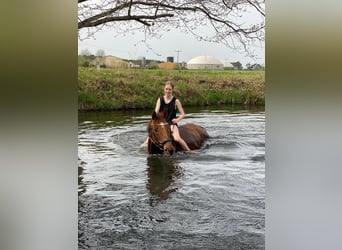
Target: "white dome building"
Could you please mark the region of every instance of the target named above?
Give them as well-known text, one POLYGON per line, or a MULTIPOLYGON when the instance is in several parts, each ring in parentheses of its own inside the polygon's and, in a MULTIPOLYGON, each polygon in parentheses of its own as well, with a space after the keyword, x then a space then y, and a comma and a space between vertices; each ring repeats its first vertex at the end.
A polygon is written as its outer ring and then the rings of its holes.
POLYGON ((222 70, 224 66, 222 62, 218 59, 214 57, 210 56, 198 56, 193 58, 187 62, 187 68, 190 69, 203 69, 222 70))
POLYGON ((234 67, 229 61, 223 60, 222 61, 224 69, 233 69, 234 67))

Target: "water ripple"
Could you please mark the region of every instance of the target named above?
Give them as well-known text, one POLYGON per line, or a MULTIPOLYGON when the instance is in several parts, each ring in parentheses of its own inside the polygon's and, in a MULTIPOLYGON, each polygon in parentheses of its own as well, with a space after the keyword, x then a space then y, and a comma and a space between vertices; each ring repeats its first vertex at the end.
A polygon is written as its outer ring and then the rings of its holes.
MULTIPOLYGON (((104 119, 102 122, 98 115, 95 122, 85 118, 79 125, 79 249, 192 249, 195 245, 196 249, 264 249, 265 207, 265 138, 264 113, 230 112, 219 110, 190 114, 186 120, 206 127, 210 136, 203 148, 196 154, 178 153, 170 157, 148 156, 146 150, 140 148, 140 144, 146 139, 146 124, 149 118, 148 113, 129 117, 126 113, 124 121, 104 119)), ((114 117, 108 113, 106 117, 114 117)))

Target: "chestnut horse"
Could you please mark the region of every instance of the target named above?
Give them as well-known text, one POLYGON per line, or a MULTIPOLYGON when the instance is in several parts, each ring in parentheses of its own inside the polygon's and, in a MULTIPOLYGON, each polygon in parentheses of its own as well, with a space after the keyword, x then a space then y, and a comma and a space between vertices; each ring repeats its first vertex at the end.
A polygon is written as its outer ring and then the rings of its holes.
MULTIPOLYGON (((166 111, 157 113, 154 111, 152 115, 152 118, 149 123, 147 128, 148 134, 148 150, 149 154, 159 154, 170 155, 177 151, 183 151, 182 147, 175 141, 173 140, 172 133, 170 126, 167 122, 166 119, 167 116, 166 111)), ((187 144, 191 150, 200 149, 204 141, 209 137, 207 132, 203 127, 190 123, 178 126, 180 135, 187 144)))

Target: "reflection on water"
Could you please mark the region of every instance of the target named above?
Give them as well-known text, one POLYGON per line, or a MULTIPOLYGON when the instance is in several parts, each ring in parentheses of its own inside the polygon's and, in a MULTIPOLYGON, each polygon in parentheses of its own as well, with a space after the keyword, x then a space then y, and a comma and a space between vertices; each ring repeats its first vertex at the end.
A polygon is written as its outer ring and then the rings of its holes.
POLYGON ((79 158, 78 174, 79 193, 79 249, 264 249, 265 209, 265 117, 264 110, 229 109, 222 107, 214 109, 187 109, 186 122, 192 122, 206 128, 210 137, 198 154, 177 153, 171 157, 149 156, 146 150, 139 147, 147 135, 146 126, 151 116, 151 111, 125 112, 84 113, 79 116, 78 150, 79 158))
POLYGON ((149 156, 147 159, 147 166, 148 164, 147 173, 148 177, 147 188, 151 194, 150 205, 152 205, 156 202, 168 199, 170 195, 170 193, 174 192, 179 188, 180 184, 180 179, 183 175, 182 169, 179 163, 171 157, 153 156, 149 156))
POLYGON ((78 194, 79 196, 83 194, 86 190, 84 189, 86 188, 83 182, 83 169, 84 171, 83 165, 86 164, 79 159, 78 168, 78 194))

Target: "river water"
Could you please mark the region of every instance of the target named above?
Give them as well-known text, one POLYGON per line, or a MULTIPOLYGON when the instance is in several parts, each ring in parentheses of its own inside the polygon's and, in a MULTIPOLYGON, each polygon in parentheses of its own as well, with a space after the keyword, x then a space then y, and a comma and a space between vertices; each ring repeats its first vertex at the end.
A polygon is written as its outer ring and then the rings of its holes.
POLYGON ((79 221, 79 249, 265 249, 265 109, 238 107, 221 107, 186 109, 187 115, 181 123, 191 122, 205 127, 210 137, 200 151, 195 153, 179 152, 170 157, 149 156, 145 148, 139 147, 147 137, 146 127, 153 111, 105 112, 79 113, 78 146, 79 165, 78 169, 79 221))

